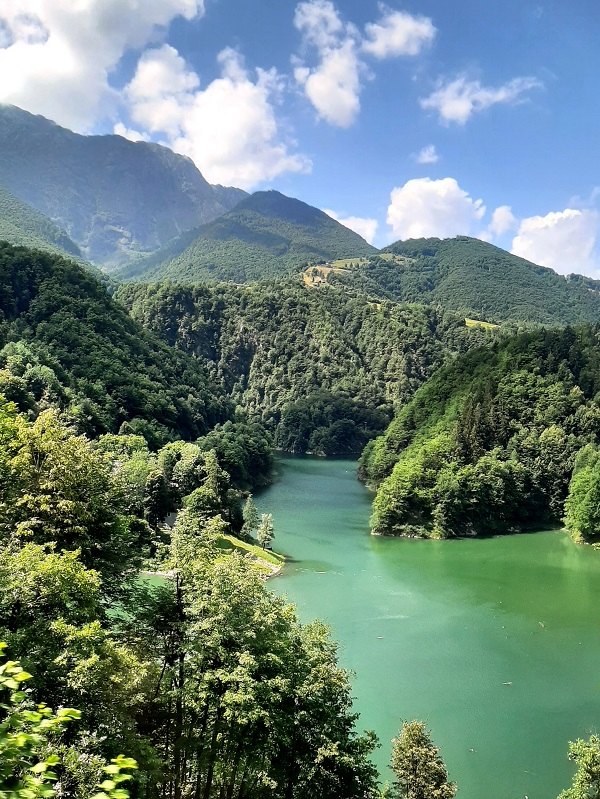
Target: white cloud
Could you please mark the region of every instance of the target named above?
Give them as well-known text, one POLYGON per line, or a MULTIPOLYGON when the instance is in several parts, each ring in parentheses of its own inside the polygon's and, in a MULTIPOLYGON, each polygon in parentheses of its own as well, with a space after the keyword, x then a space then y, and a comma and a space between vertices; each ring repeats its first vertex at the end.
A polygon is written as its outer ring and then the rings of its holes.
POLYGON ((129 49, 143 48, 158 39, 172 20, 179 16, 190 19, 200 16, 204 13, 204 0, 144 0, 143 4, 136 0, 2 0, 0 17, 0 102, 12 103, 36 113, 40 113, 62 124, 80 131, 88 131, 99 118, 111 115, 118 103, 118 94, 109 84, 109 76, 129 49))
POLYGON ((378 223, 376 219, 352 216, 342 217, 335 212, 329 209, 322 209, 326 214, 346 227, 352 230, 362 237, 368 242, 372 244, 377 233, 378 223))
POLYGON ((303 35, 305 44, 312 45, 320 51, 337 46, 340 38, 346 34, 347 29, 333 3, 329 0, 310 0, 299 3, 295 10, 294 25, 303 35))
POLYGON ((474 200, 467 192, 462 189, 454 178, 447 177, 439 180, 424 178, 408 180, 403 186, 392 189, 387 215, 387 223, 392 227, 392 233, 395 238, 446 237, 470 233, 476 224, 484 215, 486 209, 481 199, 474 200))
POLYGON ((168 45, 145 51, 140 59, 135 75, 124 91, 133 123, 154 135, 163 135, 167 144, 177 152, 191 157, 209 182, 227 184, 249 189, 284 172, 308 171, 311 163, 301 155, 289 153, 287 144, 281 139, 275 113, 275 104, 281 88, 281 78, 275 70, 257 70, 254 79, 247 71, 238 52, 228 48, 220 53, 221 76, 203 88, 199 88, 199 80, 175 49, 168 45))
POLYGON ((382 18, 376 23, 368 23, 365 27, 366 36, 362 46, 363 51, 380 59, 397 56, 417 56, 425 46, 431 44, 436 34, 436 30, 430 18, 422 16, 414 16, 405 12, 385 9, 382 18))
POLYGON ((567 208, 562 211, 551 212, 543 216, 534 216, 523 219, 512 243, 512 252, 535 263, 550 267, 562 274, 579 273, 597 275, 599 265, 596 250, 598 239, 600 217, 597 211, 567 208))
POLYGON ((491 234, 496 237, 500 236, 516 228, 518 224, 518 220, 513 213, 511 207, 506 205, 503 205, 496 208, 493 212, 489 228, 491 234))
POLYGON ((354 26, 343 21, 331 0, 308 0, 297 5, 294 18, 294 25, 302 35, 303 49, 312 48, 316 49, 318 64, 310 69, 301 61, 297 63, 294 74, 296 80, 304 89, 306 95, 322 119, 335 126, 348 127, 353 123, 360 109, 359 97, 361 89, 360 73, 364 68, 357 54, 358 33, 354 26))
POLYGON ((522 100, 524 94, 543 85, 540 81, 533 77, 518 77, 498 87, 484 87, 479 80, 471 80, 464 74, 452 81, 443 83, 429 96, 420 100, 421 108, 437 111, 441 122, 449 123, 465 124, 474 113, 480 112, 496 104, 513 104, 522 100))
POLYGON ((376 23, 368 23, 365 27, 366 34, 363 38, 355 25, 343 20, 332 0, 305 0, 297 5, 293 23, 301 34, 303 58, 293 57, 295 78, 316 110, 320 118, 337 127, 350 127, 360 112, 360 96, 363 80, 371 76, 363 56, 371 56, 380 59, 396 56, 416 56, 434 38, 436 30, 429 18, 391 10, 382 5, 382 18, 376 23), (306 55, 310 50, 315 50, 315 63, 309 67, 306 62, 306 55))
POLYGON ((320 117, 329 123, 341 127, 349 127, 354 121, 360 109, 360 79, 359 75, 360 65, 356 55, 355 43, 349 39, 340 46, 325 53, 318 68, 312 71, 300 67, 295 70, 295 76, 298 82, 303 85, 306 95, 317 111, 320 117))
POLYGON ((113 133, 134 142, 139 141, 149 141, 148 135, 134 129, 126 127, 122 122, 119 122, 114 125, 113 133))
POLYGON ((425 165, 438 163, 439 159, 439 155, 437 152, 435 145, 429 145, 422 148, 414 157, 417 163, 425 165))

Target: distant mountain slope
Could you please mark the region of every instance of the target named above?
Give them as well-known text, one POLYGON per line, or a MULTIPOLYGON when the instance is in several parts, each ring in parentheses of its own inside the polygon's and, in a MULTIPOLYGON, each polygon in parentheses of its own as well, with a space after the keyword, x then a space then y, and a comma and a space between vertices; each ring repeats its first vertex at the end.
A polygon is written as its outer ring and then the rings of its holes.
POLYGON ((48 216, 80 246, 85 257, 97 263, 111 264, 125 261, 137 254, 155 250, 183 231, 208 222, 233 207, 246 193, 241 190, 209 185, 191 160, 156 144, 129 141, 119 136, 82 136, 61 127, 41 116, 35 116, 13 106, 0 105, 0 183, 22 200, 48 216))
POLYGON ((162 251, 123 269, 120 275, 126 279, 161 279, 167 277, 189 281, 204 280, 223 280, 239 283, 288 274, 297 269, 308 261, 320 261, 349 256, 366 256, 378 251, 357 234, 334 220, 318 209, 275 191, 259 191, 243 200, 232 210, 210 223, 199 228, 192 240, 192 233, 186 233, 162 251))
MULTIPOLYGON (((461 236, 453 239, 418 239, 395 243, 387 247, 377 256, 351 270, 332 276, 331 280, 357 287, 373 295, 398 301, 435 303, 464 314, 492 321, 517 321, 547 324, 565 324, 600 320, 600 298, 595 281, 577 276, 564 277, 547 268, 529 262, 481 240, 461 236)), ((578 264, 568 264, 575 270, 578 264)))
POLYGON ((229 416, 229 403, 207 375, 206 362, 170 348, 132 319, 123 308, 111 298, 103 285, 88 271, 72 261, 55 255, 0 243, 0 393, 33 415, 47 407, 59 407, 80 431, 93 435, 107 431, 116 432, 121 428, 142 433, 155 445, 172 438, 195 438, 229 416))
POLYGON ((0 185, 0 239, 13 244, 65 254, 81 258, 81 252, 79 248, 68 236, 65 231, 61 229, 46 216, 20 200, 5 188, 0 185))

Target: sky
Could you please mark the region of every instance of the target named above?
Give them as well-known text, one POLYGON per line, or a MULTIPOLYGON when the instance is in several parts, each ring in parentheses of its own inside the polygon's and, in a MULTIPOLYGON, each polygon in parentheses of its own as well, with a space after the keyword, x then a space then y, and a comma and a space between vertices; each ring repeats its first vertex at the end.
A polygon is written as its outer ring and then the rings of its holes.
POLYGON ((595 0, 416 0, 409 2, 358 0, 0 0, 0 102, 12 103, 81 133, 112 133, 161 143, 193 159, 208 181, 253 190, 273 188, 323 209, 380 247, 399 239, 432 236, 474 235, 564 274, 576 272, 600 277, 600 4, 595 0))

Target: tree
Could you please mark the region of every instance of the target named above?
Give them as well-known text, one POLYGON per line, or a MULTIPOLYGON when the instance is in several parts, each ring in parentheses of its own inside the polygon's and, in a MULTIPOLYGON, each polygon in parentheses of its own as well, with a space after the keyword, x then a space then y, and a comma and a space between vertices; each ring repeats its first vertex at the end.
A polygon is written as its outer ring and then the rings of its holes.
POLYGON ((580 739, 569 743, 569 759, 575 762, 578 767, 573 779, 571 787, 561 792, 558 799, 600 799, 600 736, 593 735, 587 740, 580 739))
POLYGON ((453 799, 456 793, 456 784, 449 781, 446 767, 424 724, 418 721, 404 722, 398 737, 392 741, 391 767, 395 776, 391 792, 394 799, 453 799))
POLYGON ((255 532, 259 524, 259 516, 258 511, 251 495, 249 495, 243 507, 243 524, 242 531, 245 535, 250 536, 255 532))
POLYGON ((266 549, 270 544, 274 536, 273 518, 271 514, 261 514, 261 521, 257 530, 257 538, 258 542, 263 549, 266 549))

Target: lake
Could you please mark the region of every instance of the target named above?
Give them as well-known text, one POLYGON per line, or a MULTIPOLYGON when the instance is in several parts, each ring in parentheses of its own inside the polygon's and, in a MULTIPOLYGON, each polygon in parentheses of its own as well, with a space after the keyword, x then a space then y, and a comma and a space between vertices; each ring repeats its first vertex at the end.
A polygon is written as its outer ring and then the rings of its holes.
POLYGON ((459 783, 459 799, 553 799, 570 781, 574 766, 567 761, 567 740, 587 736, 600 727, 600 637, 597 630, 600 605, 600 553, 574 544, 560 531, 472 540, 430 541, 378 538, 368 535, 371 495, 356 479, 354 461, 284 458, 279 461, 280 479, 255 498, 260 511, 273 513, 276 535, 273 546, 291 559, 282 575, 269 582, 271 589, 295 602, 301 619, 324 618, 339 644, 341 663, 355 673, 353 683, 360 728, 374 729, 383 744, 375 757, 383 777, 388 778, 389 743, 405 719, 425 720, 448 766, 451 777, 459 783))

